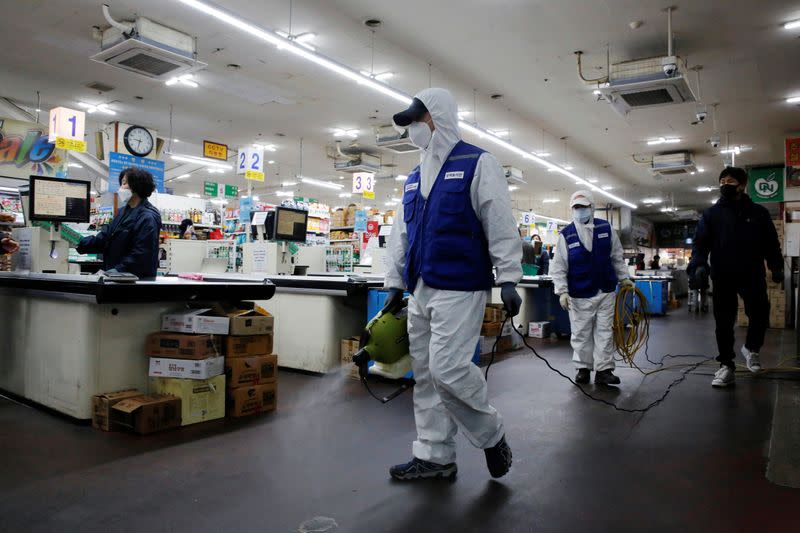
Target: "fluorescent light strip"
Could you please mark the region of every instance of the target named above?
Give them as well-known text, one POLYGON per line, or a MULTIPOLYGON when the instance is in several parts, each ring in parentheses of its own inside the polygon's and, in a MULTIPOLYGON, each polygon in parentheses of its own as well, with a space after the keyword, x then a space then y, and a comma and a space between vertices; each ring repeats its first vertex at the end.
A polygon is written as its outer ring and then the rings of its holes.
POLYGON ((223 170, 231 170, 233 166, 217 161, 215 161, 200 157, 177 154, 170 154, 171 159, 178 161, 200 165, 202 165, 211 168, 223 170))
MULTIPOLYGON (((219 20, 268 43, 279 47, 329 70, 387 96, 404 105, 409 105, 412 101, 412 97, 379 81, 363 75, 343 64, 307 49, 286 38, 280 36, 274 32, 249 23, 228 11, 210 3, 198 0, 177 0, 184 4, 219 20)), ((605 191, 572 173, 518 147, 494 135, 483 129, 460 120, 459 125, 463 130, 490 140, 495 144, 525 159, 533 160, 548 169, 552 168, 616 202, 636 210, 637 205, 622 199, 605 191)))
POLYGON ((786 103, 791 104, 795 104, 800 103, 800 96, 796 96, 794 97, 790 97, 786 99, 786 103))
POLYGON ((550 217, 534 213, 533 212, 534 217, 552 221, 563 224, 570 224, 570 222, 569 221, 553 217, 550 217))
POLYGON ((325 188, 337 190, 341 190, 345 186, 341 184, 328 182, 311 178, 301 177, 300 181, 307 184, 325 188))
POLYGON ((793 29, 800 28, 800 20, 796 20, 785 23, 784 26, 783 24, 784 29, 793 29))

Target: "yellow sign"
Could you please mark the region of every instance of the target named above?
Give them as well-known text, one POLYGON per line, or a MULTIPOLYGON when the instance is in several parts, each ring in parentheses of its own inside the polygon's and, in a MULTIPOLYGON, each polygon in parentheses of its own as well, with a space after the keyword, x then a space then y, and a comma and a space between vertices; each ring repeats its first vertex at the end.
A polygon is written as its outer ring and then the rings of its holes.
POLYGON ((228 158, 228 146, 224 144, 203 140, 203 147, 204 157, 221 160, 226 162, 228 158))
POLYGON ((253 181, 265 182, 265 173, 260 171, 250 170, 245 171, 245 179, 253 181))
POLYGON ((363 193, 363 198, 365 199, 369 199, 374 200, 375 198, 375 192, 373 191, 369 191, 365 190, 363 193))
POLYGON ((81 140, 68 139, 61 137, 57 137, 55 143, 56 149, 61 149, 79 152, 86 152, 86 142, 81 140))

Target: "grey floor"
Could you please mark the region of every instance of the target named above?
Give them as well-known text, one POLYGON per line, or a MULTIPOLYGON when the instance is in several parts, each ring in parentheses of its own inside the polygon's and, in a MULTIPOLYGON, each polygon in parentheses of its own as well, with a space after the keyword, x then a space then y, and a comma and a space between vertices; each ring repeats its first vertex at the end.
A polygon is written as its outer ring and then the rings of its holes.
MULTIPOLYGON (((146 437, 99 432, 53 415, 3 400, 0 405, 0 531, 217 531, 289 532, 316 515, 335 519, 339 532, 583 531, 783 532, 800 531, 800 491, 771 484, 764 478, 777 380, 741 375, 734 390, 713 390, 709 385, 715 366, 703 367, 675 388, 664 403, 643 416, 620 413, 585 399, 581 393, 523 350, 496 363, 490 374, 490 400, 503 413, 515 461, 512 473, 498 482, 489 479, 482 452, 472 448, 459 436, 459 477, 456 483, 397 484, 387 478, 388 465, 409 459, 414 432, 410 393, 385 406, 368 397, 359 384, 339 377, 317 377, 281 372, 279 412, 247 420, 214 422, 146 437)), ((712 318, 688 316, 684 307, 652 322, 649 357, 685 353, 715 355, 712 318)), ((644 378, 633 369, 617 369, 623 381, 617 392, 589 390, 628 408, 653 401, 678 374, 674 370, 644 378)), ((794 354, 792 331, 770 330, 764 352, 767 367, 784 354, 794 354)), ((567 342, 536 341, 537 347, 554 365, 572 374, 567 342)))

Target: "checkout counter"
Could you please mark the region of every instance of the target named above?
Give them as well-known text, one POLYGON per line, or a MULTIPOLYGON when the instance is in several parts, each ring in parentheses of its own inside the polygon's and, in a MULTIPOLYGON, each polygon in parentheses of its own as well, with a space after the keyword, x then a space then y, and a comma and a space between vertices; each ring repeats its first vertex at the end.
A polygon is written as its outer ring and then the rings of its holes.
POLYGON ((0 344, 0 389, 79 419, 91 419, 91 397, 98 393, 129 388, 148 389, 148 361, 144 354, 145 336, 161 328, 161 315, 191 302, 234 302, 244 300, 258 300, 266 304, 277 289, 268 279, 240 276, 234 280, 195 281, 166 277, 132 283, 113 283, 95 276, 13 273, 0 273, 0 344))

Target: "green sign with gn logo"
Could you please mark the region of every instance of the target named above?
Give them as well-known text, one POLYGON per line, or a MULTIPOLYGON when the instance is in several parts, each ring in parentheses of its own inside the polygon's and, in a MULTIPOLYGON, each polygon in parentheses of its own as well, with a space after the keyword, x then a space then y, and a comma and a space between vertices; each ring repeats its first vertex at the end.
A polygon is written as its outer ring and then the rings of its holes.
POLYGON ((770 167, 757 167, 749 169, 747 192, 754 202, 762 203, 771 202, 784 202, 784 166, 772 166, 770 167))

